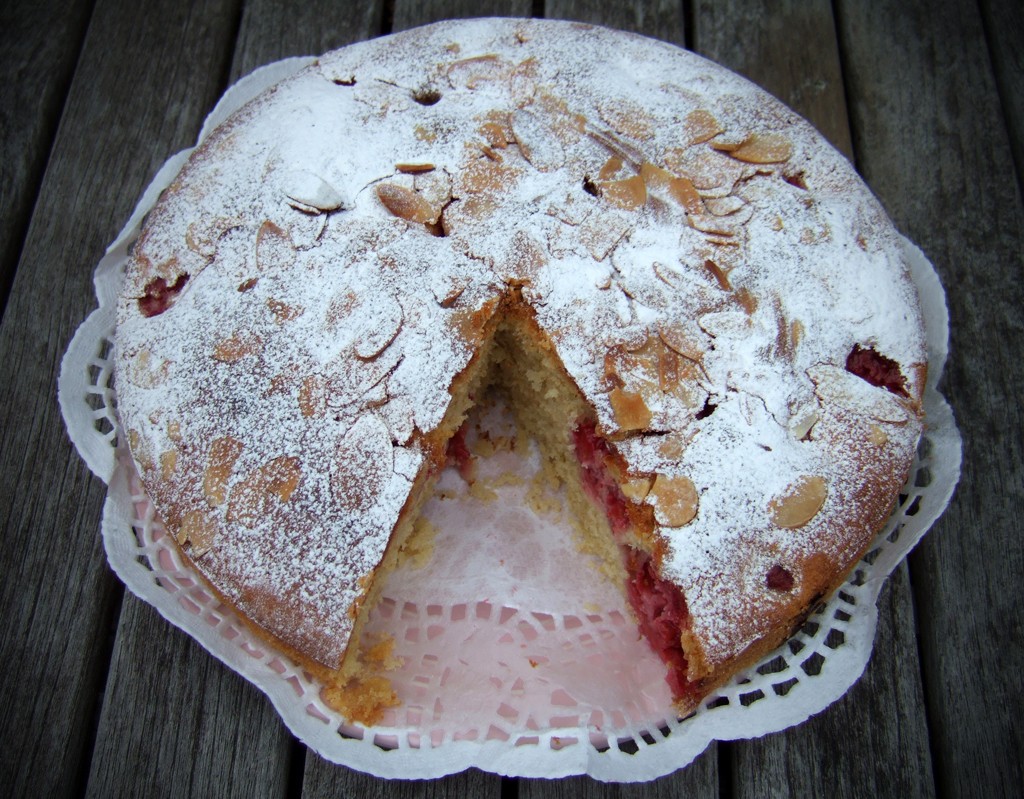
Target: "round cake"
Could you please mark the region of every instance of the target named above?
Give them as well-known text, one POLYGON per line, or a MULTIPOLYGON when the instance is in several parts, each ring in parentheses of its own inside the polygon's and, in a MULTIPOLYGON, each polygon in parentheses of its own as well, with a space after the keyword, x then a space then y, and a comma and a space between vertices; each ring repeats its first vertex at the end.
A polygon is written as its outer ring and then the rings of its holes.
POLYGON ((365 615, 416 533, 417 512, 444 463, 466 457, 459 427, 486 389, 504 390, 522 429, 536 439, 579 524, 581 569, 593 564, 622 585, 645 641, 662 656, 680 713, 785 639, 825 595, 837 588, 882 527, 904 482, 920 435, 926 358, 921 316, 897 231, 848 162, 807 123, 753 84, 691 53, 642 37, 568 22, 493 19, 441 23, 330 52, 245 105, 204 139, 150 213, 130 257, 118 306, 115 376, 121 425, 148 494, 188 563, 250 624, 322 678, 326 700, 350 719, 370 723, 395 699, 382 668, 386 646, 360 638, 365 615))

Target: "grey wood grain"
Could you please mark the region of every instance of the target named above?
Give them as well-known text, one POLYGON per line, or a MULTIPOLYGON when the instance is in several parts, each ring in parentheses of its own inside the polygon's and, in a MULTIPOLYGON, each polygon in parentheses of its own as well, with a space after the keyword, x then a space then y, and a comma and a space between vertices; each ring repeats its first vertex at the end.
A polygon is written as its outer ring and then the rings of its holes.
MULTIPOLYGON (((872 661, 860 683, 840 701, 806 724, 759 740, 732 744, 732 788, 737 796, 790 795, 928 795, 932 790, 928 730, 921 702, 922 688, 916 665, 913 606, 909 585, 902 570, 887 588, 886 601, 879 603, 879 627, 872 661)), ((726 3, 700 2, 694 14, 694 49, 750 78, 805 116, 849 157, 853 155, 835 27, 829 2, 786 2, 773 5, 769 13, 762 4, 743 1, 726 3)))
POLYGON ((1019 400, 1024 383, 1020 354, 1024 340, 1024 215, 1009 142, 977 9, 973 5, 888 2, 867 7, 858 2, 843 2, 838 14, 858 164, 900 227, 931 257, 947 289, 951 330, 950 355, 942 385, 955 410, 964 441, 964 470, 951 507, 909 560, 919 621, 922 666, 937 784, 948 795, 1018 796, 1024 776, 1024 737, 1019 720, 1020 698, 1024 692, 1020 575, 1024 572, 1024 544, 1020 535, 1020 512, 1024 502, 1024 444, 1019 433, 1024 417, 1019 400))
POLYGON ((73 2, 30 2, 15 0, 0 6, 0 151, 4 156, 0 161, 0 230, 0 317, 4 306, 43 171, 88 20, 91 4, 85 0, 73 2))
POLYGON ((504 781, 499 777, 472 769, 461 773, 434 780, 383 780, 341 766, 330 766, 318 757, 316 765, 308 762, 303 787, 303 796, 318 799, 346 799, 357 797, 361 799, 449 799, 498 799, 505 795, 503 786, 515 787, 515 780, 504 781))
POLYGON ((547 18, 570 19, 643 34, 679 45, 684 46, 685 23, 683 11, 683 3, 678 0, 639 0, 635 2, 598 2, 594 0, 547 0, 544 5, 544 13, 547 18))
POLYGON ((0 723, 5 731, 1 776, 4 792, 16 796, 61 796, 80 792, 84 781, 110 649, 111 617, 121 592, 106 566, 97 534, 104 486, 92 478, 68 442, 55 400, 55 377, 60 359, 73 331, 95 305, 91 277, 96 262, 128 216, 138 194, 167 153, 188 143, 217 90, 222 34, 234 30, 232 5, 201 2, 190 10, 175 2, 148 3, 145 16, 134 15, 121 3, 102 1, 95 7, 40 188, 0 332, 0 359, 9 377, 0 388, 5 415, 0 435, 0 510, 3 532, 0 604, 5 623, 0 634, 0 660, 4 665, 0 723))
POLYGON ((290 738, 259 691, 220 663, 185 634, 170 625, 147 604, 128 594, 123 606, 86 793, 90 798, 207 796, 248 798, 284 796, 287 787, 291 749, 290 738))
POLYGON ((395 0, 391 30, 396 32, 437 21, 448 19, 495 16, 510 17, 522 17, 531 15, 533 5, 531 0, 395 0))
POLYGON ((991 56, 995 81, 1010 137, 1010 144, 1016 167, 1018 184, 1024 192, 1024 5, 1016 0, 982 0, 979 4, 987 42, 991 56))

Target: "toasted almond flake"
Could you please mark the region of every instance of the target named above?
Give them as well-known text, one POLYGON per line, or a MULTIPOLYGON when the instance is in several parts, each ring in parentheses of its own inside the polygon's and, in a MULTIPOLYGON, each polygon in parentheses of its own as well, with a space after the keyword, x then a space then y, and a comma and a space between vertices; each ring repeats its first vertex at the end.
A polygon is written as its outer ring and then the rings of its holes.
POLYGON ((819 413, 815 410, 811 410, 795 417, 795 421, 791 423, 790 430, 795 439, 802 441, 807 440, 812 429, 819 419, 819 413))
POLYGON ((648 500, 653 499, 655 517, 659 524, 668 527, 681 527, 690 523, 697 514, 699 499, 696 489, 691 479, 685 476, 671 477, 659 473, 654 482, 648 500))
POLYGON ((868 441, 877 446, 882 446, 886 444, 888 440, 888 435, 878 424, 871 424, 869 430, 868 441))
POLYGON ((434 164, 430 163, 406 163, 402 162, 395 165, 396 170, 401 173, 408 174, 415 174, 433 171, 435 168, 434 164))
POLYGON ((624 390, 617 387, 610 392, 609 398, 617 424, 622 431, 644 430, 649 425, 652 417, 651 412, 645 403, 641 394, 624 390))
POLYGON ((237 218, 216 217, 210 220, 199 220, 191 223, 186 232, 186 244, 190 249, 207 258, 211 258, 215 255, 218 241, 231 230, 242 226, 242 221, 237 218))
POLYGON ((288 502, 299 484, 301 477, 301 470, 298 459, 293 456, 281 456, 271 460, 248 474, 243 480, 232 487, 228 502, 227 519, 230 523, 236 521, 250 528, 273 511, 276 504, 288 502))
POLYGON ((127 377, 129 382, 141 388, 154 388, 165 382, 169 375, 169 362, 163 359, 157 360, 148 349, 142 349, 131 360, 127 372, 127 377))
POLYGON ((219 362, 228 363, 235 363, 248 356, 256 354, 262 350, 262 340, 258 335, 250 333, 235 333, 230 337, 219 341, 214 345, 213 358, 219 362))
POLYGON ((794 353, 804 337, 804 326, 800 320, 793 320, 790 325, 790 345, 794 353))
POLYGON ((303 313, 304 308, 296 306, 291 306, 281 301, 274 298, 268 298, 266 304, 279 323, 296 319, 303 313))
POLYGON ((827 494, 827 487, 824 479, 819 476, 803 476, 788 487, 782 495, 774 499, 769 505, 772 521, 776 526, 787 529, 794 529, 804 526, 816 516, 824 504, 827 494))
POLYGON ((700 363, 703 353, 702 349, 678 325, 659 324, 658 329, 659 336, 665 345, 677 353, 696 363, 700 363))
POLYGON ((698 109, 688 114, 684 123, 688 144, 699 144, 707 141, 723 132, 723 129, 711 113, 702 109, 698 109))
POLYGON ((602 166, 598 174, 598 178, 603 181, 613 178, 619 171, 623 169, 623 161, 620 157, 613 155, 602 166))
POLYGON ((257 232, 256 247, 256 259, 258 270, 265 272, 276 270, 292 265, 296 258, 296 253, 290 236, 287 232, 270 220, 265 220, 257 232))
POLYGON ((284 175, 281 182, 281 190, 289 202, 299 210, 311 213, 330 212, 340 208, 345 204, 342 195, 322 177, 313 173, 304 171, 291 171, 284 175))
POLYGON ((207 458, 207 465, 204 472, 203 489, 206 500, 212 506, 222 505, 227 500, 227 484, 233 471, 235 464, 243 449, 243 444, 229 435, 215 439, 212 443, 207 458))
POLYGON ((491 148, 500 149, 506 148, 508 144, 508 140, 505 127, 497 122, 491 121, 483 123, 479 130, 481 134, 491 148))
POLYGON ((643 502, 650 492, 654 482, 652 478, 646 477, 636 477, 628 480, 621 485, 621 491, 630 500, 637 503, 643 502))
POLYGON ((190 544, 192 557, 197 558, 205 554, 213 547, 217 534, 217 521, 209 512, 197 509, 190 511, 183 516, 178 533, 175 537, 180 545, 190 544))
POLYGON ((740 198, 730 194, 729 196, 720 198, 709 198, 703 202, 708 212, 715 216, 726 216, 738 213, 748 205, 740 198))
POLYGON ((744 137, 743 139, 722 137, 709 141, 709 146, 718 152, 730 154, 741 148, 746 140, 744 137))
POLYGON ((298 458, 291 456, 284 456, 274 459, 261 469, 266 480, 267 492, 277 497, 280 502, 288 502, 296 489, 301 477, 301 471, 298 458))
POLYGON ((173 476, 176 470, 178 458, 178 452, 175 450, 164 451, 160 456, 161 474, 164 480, 170 480, 173 476))
POLYGON ((745 163, 762 164, 782 163, 788 160, 792 154, 792 145, 789 140, 777 134, 771 133, 764 133, 760 134, 752 134, 737 147, 728 152, 730 156, 745 163))
POLYGON ((376 194, 384 206, 395 216, 419 224, 436 223, 438 212, 420 195, 414 191, 398 184, 388 183, 382 183, 376 187, 376 194))
POLYGON ((326 406, 326 383, 323 377, 319 375, 308 375, 300 384, 298 399, 301 415, 306 418, 321 417, 325 414, 326 406))
POLYGON ((759 305, 757 299, 746 287, 742 287, 733 294, 735 298, 749 315, 753 315, 759 305))
POLYGON ((704 202, 691 180, 685 177, 676 177, 669 183, 669 195, 689 213, 697 215, 705 213, 704 202))
POLYGON ((167 435, 170 440, 180 444, 182 439, 180 422, 176 421, 168 421, 167 426, 167 435))
POLYGON ((634 210, 643 206, 647 199, 647 190, 641 175, 635 175, 631 177, 619 180, 603 181, 598 184, 602 194, 611 204, 626 210, 634 210))
POLYGON ((692 215, 688 215, 687 220, 690 226, 703 233, 719 237, 731 237, 735 235, 735 231, 727 218, 717 217, 709 215, 704 216, 692 215))
POLYGON ((363 308, 372 311, 373 325, 360 331, 354 343, 356 355, 363 360, 373 359, 380 355, 395 339, 401 329, 404 319, 402 307, 393 297, 382 295, 363 304, 363 308))
POLYGON ((731 291, 732 287, 728 277, 728 271, 721 267, 711 259, 706 259, 704 263, 705 268, 712 274, 722 289, 727 291, 731 291))
POLYGON ((511 115, 512 132, 524 157, 540 172, 550 172, 562 166, 565 161, 565 152, 555 133, 538 115, 524 109, 519 109, 511 115))

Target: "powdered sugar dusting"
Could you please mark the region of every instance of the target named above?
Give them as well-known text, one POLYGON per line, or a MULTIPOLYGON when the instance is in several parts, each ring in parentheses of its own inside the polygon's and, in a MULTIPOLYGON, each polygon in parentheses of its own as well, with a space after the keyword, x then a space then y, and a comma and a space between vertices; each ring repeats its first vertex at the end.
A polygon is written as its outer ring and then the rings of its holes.
POLYGON ((749 83, 689 53, 638 37, 568 23, 487 20, 441 24, 336 51, 246 106, 201 146, 153 212, 129 263, 117 329, 119 410, 146 484, 172 531, 201 517, 216 530, 213 546, 195 562, 244 612, 283 640, 327 664, 339 661, 351 630, 350 610, 379 559, 425 457, 421 436, 438 426, 451 400, 448 388, 477 352, 481 322, 513 288, 518 290, 634 473, 689 477, 700 495, 697 517, 685 527, 663 530, 667 551, 661 570, 683 587, 694 625, 712 662, 731 657, 764 632, 757 619, 736 623, 750 602, 783 602, 764 581, 776 564, 797 576, 813 557, 843 564, 864 544, 834 535, 837 523, 869 524, 864 509, 888 501, 868 462, 899 472, 909 463, 921 426, 915 408, 841 370, 853 345, 871 346, 901 365, 912 398, 923 390, 921 322, 895 230, 848 164, 805 123, 749 83), (822 511, 796 532, 771 524, 770 504, 805 475, 823 476, 829 490, 822 511), (212 441, 228 436, 243 444, 228 481, 228 501, 214 505, 202 489, 212 441), (185 273, 189 280, 161 314, 143 317, 137 300, 157 276, 169 285, 185 273), (641 430, 622 423, 611 398, 615 389, 642 397, 650 417, 641 430), (291 492, 274 469, 283 457, 295 460, 300 478, 291 492), (708 137, 710 117, 722 131, 708 137))

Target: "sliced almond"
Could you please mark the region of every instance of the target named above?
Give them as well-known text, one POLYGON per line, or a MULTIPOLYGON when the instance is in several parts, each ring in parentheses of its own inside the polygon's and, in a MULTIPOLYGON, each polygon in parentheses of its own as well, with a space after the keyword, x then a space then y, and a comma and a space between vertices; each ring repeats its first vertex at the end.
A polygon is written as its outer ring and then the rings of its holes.
POLYGON ((414 191, 398 184, 382 183, 376 187, 376 194, 384 206, 395 216, 410 222, 422 224, 434 224, 437 220, 438 212, 420 195, 414 191))
POLYGON ((279 323, 293 320, 301 315, 305 310, 300 306, 292 306, 282 301, 272 298, 267 298, 266 305, 279 323))
POLYGON ((616 421, 620 429, 627 432, 646 429, 650 423, 652 415, 641 394, 629 391, 616 387, 609 393, 609 398, 616 421))
POLYGON ((435 168, 434 164, 430 163, 403 163, 405 162, 394 165, 397 171, 404 174, 415 174, 433 171, 435 168))
POLYGON ((644 161, 640 168, 640 174, 649 192, 653 194, 669 198, 675 202, 687 212, 697 214, 705 212, 703 201, 690 179, 678 176, 666 169, 644 161))
POLYGON ((374 297, 361 305, 361 312, 369 323, 359 333, 354 342, 355 354, 364 361, 375 358, 393 342, 401 329, 404 319, 402 307, 393 297, 382 294, 374 297))
POLYGON ((554 171, 565 163, 565 151, 554 132, 538 115, 524 109, 519 109, 512 114, 511 120, 512 132, 524 157, 538 170, 542 172, 554 171))
POLYGON ((289 501, 301 479, 301 470, 298 459, 292 456, 282 456, 273 459, 247 475, 245 479, 233 486, 229 496, 227 516, 229 521, 236 521, 250 528, 273 511, 275 504, 289 501))
POLYGON ((288 173, 283 177, 281 188, 290 205, 301 211, 312 213, 330 212, 340 208, 345 204, 342 195, 321 177, 313 173, 304 171, 294 171, 288 173))
POLYGON ((326 382, 321 375, 310 375, 303 379, 298 391, 298 401, 301 415, 306 418, 322 417, 326 410, 326 382))
POLYGON ((178 532, 175 537, 179 544, 183 546, 187 544, 191 547, 191 557, 198 558, 205 554, 213 547, 217 534, 217 525, 215 517, 203 510, 192 510, 183 516, 178 532))
POLYGON ((160 454, 161 474, 164 480, 170 480, 173 476, 177 466, 178 454, 177 450, 169 450, 160 454))
POLYGON ((698 509, 699 499, 695 486, 690 478, 684 476, 674 477, 659 474, 653 483, 648 500, 653 499, 655 517, 659 524, 668 527, 682 527, 691 522, 695 517, 698 509))
POLYGON ((626 481, 620 487, 622 494, 633 502, 640 503, 644 501, 650 492, 654 482, 652 478, 646 477, 637 477, 626 481))
POLYGON ((760 134, 753 134, 746 139, 737 147, 728 152, 730 156, 745 163, 762 164, 782 163, 788 160, 792 154, 792 143, 782 135, 771 133, 764 133, 760 134))
POLYGON ((257 267, 262 271, 277 270, 295 263, 296 251, 290 236, 287 232, 270 220, 264 221, 257 233, 256 246, 256 255, 257 267))
POLYGON ((230 337, 219 341, 214 345, 213 358, 221 363, 235 363, 248 356, 259 353, 262 349, 262 340, 258 335, 250 333, 235 333, 230 337))
POLYGON ((213 506, 223 504, 227 498, 227 485, 234 468, 235 464, 243 449, 243 444, 235 438, 228 436, 216 438, 212 443, 207 458, 207 464, 204 474, 203 489, 207 502, 213 506))
POLYGON ((719 286, 726 291, 731 291, 732 287, 728 277, 728 271, 721 267, 711 259, 706 259, 704 263, 705 268, 709 271, 716 280, 719 286))
POLYGON ((773 523, 780 528, 793 529, 804 526, 816 516, 824 504, 827 494, 827 487, 824 479, 819 476, 803 476, 788 487, 783 494, 772 501, 769 506, 773 523))
POLYGON ((633 210, 643 207, 647 199, 647 190, 642 177, 638 174, 631 177, 619 180, 603 181, 598 183, 602 196, 615 206, 628 210, 633 210))
POLYGON ((698 109, 688 114, 684 123, 684 128, 689 144, 699 144, 707 141, 723 132, 723 128, 711 113, 702 109, 698 109))
POLYGON ((127 372, 127 381, 141 388, 155 388, 164 382, 169 375, 169 362, 162 359, 155 359, 149 349, 142 349, 130 360, 127 372))
POLYGON ((602 166, 598 174, 598 178, 603 181, 612 179, 616 174, 622 170, 624 165, 622 158, 612 155, 602 166))
POLYGON ((888 436, 884 429, 882 429, 878 424, 871 424, 869 430, 868 441, 876 446, 882 446, 886 444, 888 440, 888 436))

